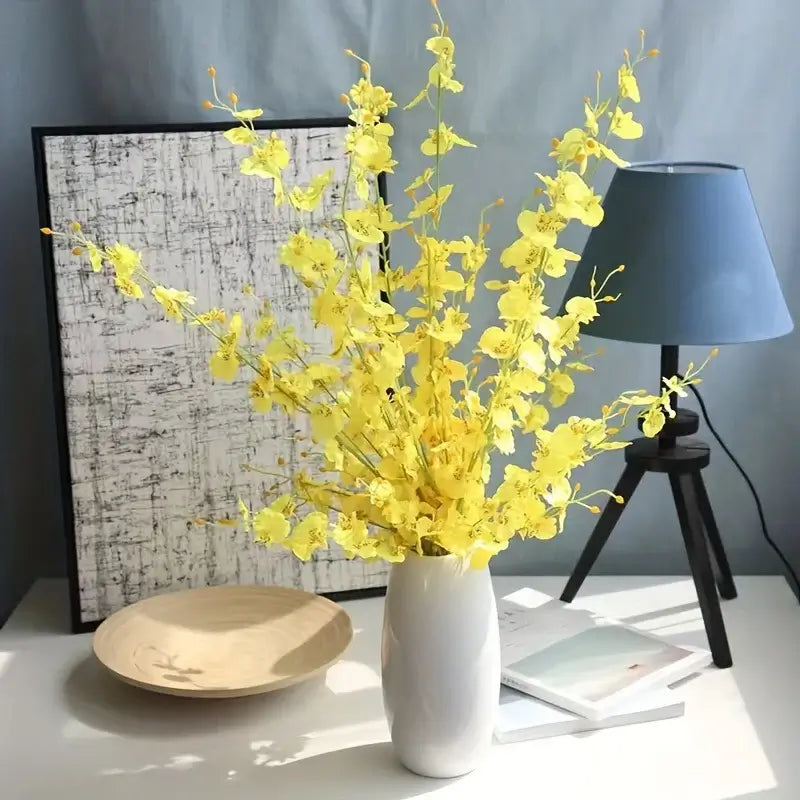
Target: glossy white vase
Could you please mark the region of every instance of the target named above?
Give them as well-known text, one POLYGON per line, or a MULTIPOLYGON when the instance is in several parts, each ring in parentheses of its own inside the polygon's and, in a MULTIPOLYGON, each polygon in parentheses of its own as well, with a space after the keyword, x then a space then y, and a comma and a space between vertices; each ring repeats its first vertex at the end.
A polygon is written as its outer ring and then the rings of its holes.
POLYGON ((384 705, 395 753, 402 764, 415 773, 429 777, 444 778, 460 776, 473 770, 490 747, 499 697, 500 675, 499 633, 495 599, 488 570, 463 569, 461 560, 453 556, 425 557, 410 554, 405 561, 392 566, 386 598, 382 640, 382 676, 384 705))

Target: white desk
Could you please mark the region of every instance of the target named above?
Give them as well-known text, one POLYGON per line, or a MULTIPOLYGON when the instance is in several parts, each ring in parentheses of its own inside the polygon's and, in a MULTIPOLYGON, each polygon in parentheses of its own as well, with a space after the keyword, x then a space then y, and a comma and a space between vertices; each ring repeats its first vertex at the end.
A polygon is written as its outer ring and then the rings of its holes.
MULTIPOLYGON (((723 604, 735 665, 729 672, 711 669, 678 687, 688 706, 685 717, 587 734, 495 747, 483 768, 459 781, 433 781, 410 775, 393 762, 383 714, 379 678, 379 640, 382 598, 347 603, 357 635, 344 658, 322 678, 275 694, 237 700, 189 700, 150 694, 117 682, 92 661, 89 635, 67 635, 67 587, 60 581, 39 581, 0 633, 0 799, 5 800, 134 800, 318 800, 399 800, 403 798, 556 798, 562 800, 726 800, 735 798, 800 799, 800 609, 783 579, 772 577, 738 577, 739 599, 723 604)), ((687 644, 706 644, 692 583, 688 578, 595 578, 589 578, 578 602, 601 613, 623 618, 687 644)), ((494 582, 500 596, 526 585, 557 595, 564 583, 560 578, 499 578, 494 582)))

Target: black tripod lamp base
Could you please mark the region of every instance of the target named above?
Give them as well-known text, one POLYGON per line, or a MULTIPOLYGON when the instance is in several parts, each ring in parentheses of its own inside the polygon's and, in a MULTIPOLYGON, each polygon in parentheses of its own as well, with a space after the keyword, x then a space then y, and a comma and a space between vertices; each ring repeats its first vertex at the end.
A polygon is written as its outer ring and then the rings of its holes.
MULTIPOLYGON (((702 442, 687 439, 671 446, 672 429, 661 439, 636 439, 624 450, 626 466, 614 490, 626 500, 625 504, 609 502, 600 517, 561 596, 561 601, 572 602, 604 546, 645 472, 668 474, 674 502, 714 663, 724 669, 733 664, 718 597, 731 600, 736 597, 735 584, 701 473, 710 461, 710 448, 702 442)), ((690 426, 690 420, 685 417, 674 420, 678 426, 690 426)))

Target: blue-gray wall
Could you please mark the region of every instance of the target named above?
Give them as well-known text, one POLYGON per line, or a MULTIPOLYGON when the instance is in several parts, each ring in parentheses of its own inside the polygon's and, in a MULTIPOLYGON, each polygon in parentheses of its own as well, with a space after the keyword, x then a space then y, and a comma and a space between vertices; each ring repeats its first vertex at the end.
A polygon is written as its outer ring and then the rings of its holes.
MULTIPOLYGON (((372 59, 376 72, 403 101, 416 92, 428 63, 421 51, 431 14, 427 0, 305 0, 293 3, 257 0, 4 0, 0 6, 0 108, 0 236, 2 260, 0 279, 0 621, 35 576, 64 573, 49 366, 29 126, 198 120, 204 116, 197 105, 207 92, 205 66, 215 62, 224 87, 234 83, 242 98, 262 105, 272 117, 305 117, 341 114, 338 95, 354 78, 354 64, 341 53, 348 45, 372 59)), ((461 195, 449 202, 444 229, 451 234, 472 229, 478 208, 499 194, 508 201, 489 234, 495 253, 513 236, 515 209, 534 184, 534 171, 546 167, 549 138, 581 120, 580 99, 591 90, 596 67, 612 76, 623 46, 635 47, 640 26, 664 55, 643 71, 641 115, 647 136, 624 150, 626 157, 725 160, 746 166, 792 314, 800 316, 800 280, 795 266, 798 249, 798 160, 794 157, 800 112, 796 84, 800 61, 795 39, 800 12, 790 0, 704 0, 443 0, 457 45, 458 72, 468 91, 447 101, 445 118, 481 149, 457 153, 445 163, 461 195)), ((776 342, 723 349, 702 386, 715 421, 760 488, 774 535, 796 561, 800 558, 795 511, 800 393, 796 336, 776 342)), ((665 481, 652 476, 640 488, 597 568, 609 572, 685 572, 685 560, 665 481)), ((706 479, 736 572, 778 571, 776 562, 761 540, 753 503, 724 455, 717 452, 706 479)), ((611 344, 597 374, 582 380, 580 400, 568 409, 590 413, 621 390, 653 383, 657 369, 656 348, 611 344)), ((496 569, 508 572, 567 572, 595 520, 575 513, 564 535, 553 542, 520 544, 498 558, 496 569)), ((399 190, 413 174, 417 142, 432 122, 423 110, 396 116, 397 150, 403 167, 390 183, 390 197, 402 202, 399 190)), ((584 470, 585 485, 612 485, 622 458, 614 453, 584 470)), ((492 320, 493 307, 484 297, 472 320, 476 328, 492 320)))

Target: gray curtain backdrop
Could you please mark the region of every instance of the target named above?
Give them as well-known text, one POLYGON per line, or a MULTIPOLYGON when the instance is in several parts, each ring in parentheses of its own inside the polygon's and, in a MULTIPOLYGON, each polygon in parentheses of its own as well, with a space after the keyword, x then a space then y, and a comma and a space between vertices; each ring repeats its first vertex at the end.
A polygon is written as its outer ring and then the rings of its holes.
MULTIPOLYGON (((208 91, 206 65, 215 63, 223 89, 234 86, 247 105, 262 105, 271 118, 341 115, 338 96, 359 74, 342 49, 351 47, 373 61, 376 77, 393 89, 401 106, 420 88, 430 62, 423 46, 433 14, 427 0, 3 0, 0 4, 0 108, 0 253, 0 382, 3 410, 0 425, 0 621, 36 576, 65 573, 50 366, 29 128, 34 125, 182 122, 215 119, 199 108, 208 91)), ((444 118, 480 149, 456 152, 444 165, 458 192, 447 206, 443 233, 457 235, 473 231, 479 208, 501 194, 507 206, 494 216, 489 241, 495 256, 484 271, 487 279, 500 274, 495 257, 514 236, 516 210, 535 184, 534 172, 547 167, 550 137, 583 120, 581 98, 592 90, 597 68, 613 79, 623 46, 635 49, 640 26, 663 55, 642 70, 639 116, 647 127, 644 139, 619 148, 629 160, 660 158, 733 161, 746 167, 791 312, 800 317, 800 280, 795 266, 798 249, 798 160, 794 157, 800 113, 797 85, 800 63, 796 40, 800 9, 789 0, 441 0, 456 42, 457 73, 467 88, 462 96, 448 96, 444 118)), ((774 342, 726 347, 708 370, 702 389, 715 422, 758 486, 774 536, 797 563, 800 553, 796 532, 800 385, 795 335, 774 342)), ((650 475, 642 484, 598 564, 598 571, 616 573, 685 573, 686 561, 666 479, 650 475)), ((724 454, 716 448, 706 480, 735 572, 778 572, 780 566, 762 541, 753 501, 724 454)), ((608 343, 595 375, 584 377, 569 413, 592 413, 623 389, 656 385, 659 353, 655 347, 608 343)), ((596 518, 575 511, 563 536, 551 542, 517 543, 493 563, 498 573, 568 573, 596 518)), ((394 148, 403 166, 389 182, 390 199, 404 208, 401 190, 417 172, 419 140, 434 123, 423 107, 393 117, 398 133, 394 148)), ((617 452, 595 462, 581 474, 585 486, 613 486, 622 465, 617 452)), ((481 295, 471 321, 477 330, 496 318, 492 299, 481 295)), ((696 349, 684 353, 684 360, 704 356, 696 349)), ((399 246, 395 254, 402 263, 407 253, 399 246)))

